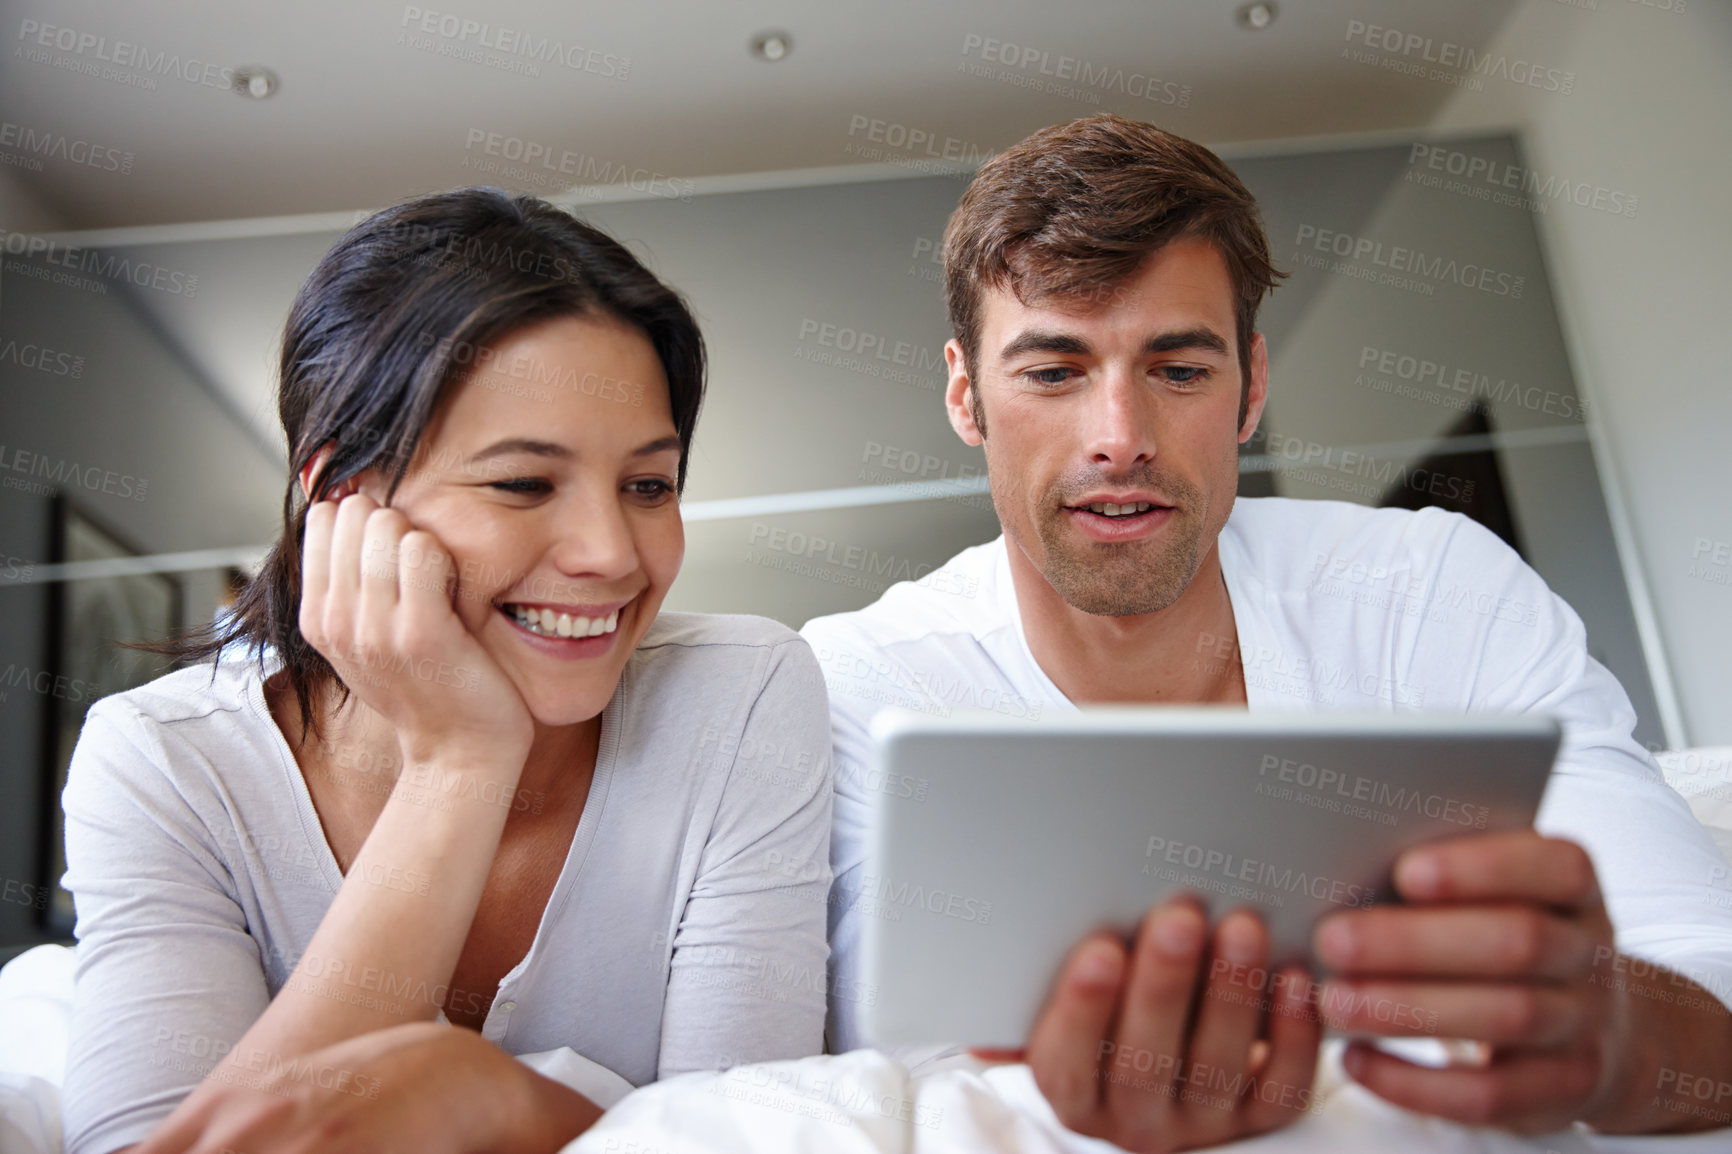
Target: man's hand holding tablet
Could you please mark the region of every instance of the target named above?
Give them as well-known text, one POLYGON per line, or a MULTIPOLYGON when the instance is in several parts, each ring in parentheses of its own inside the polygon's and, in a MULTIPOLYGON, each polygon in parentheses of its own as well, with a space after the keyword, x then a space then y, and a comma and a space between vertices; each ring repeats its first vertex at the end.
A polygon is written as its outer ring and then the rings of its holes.
POLYGON ((1221 921, 1211 936, 1203 912, 1192 902, 1177 899, 1149 911, 1130 950, 1111 934, 1091 935, 1069 956, 1024 1051, 975 1051, 983 1059, 1027 1060, 1044 1095, 1066 1127, 1137 1152, 1172 1151, 1209 1146, 1279 1128, 1309 1108, 1321 1029, 1312 1001, 1312 982, 1301 967, 1289 967, 1268 984, 1273 996, 1248 987, 1244 974, 1267 971, 1268 936, 1257 916, 1238 910, 1221 921))
POLYGON ((1693 983, 1618 954, 1591 861, 1576 843, 1524 831, 1471 835, 1410 850, 1398 861, 1393 878, 1402 903, 1330 915, 1314 934, 1316 957, 1334 973, 1316 992, 1301 968, 1283 970, 1266 984, 1268 998, 1248 997, 1245 977, 1265 964, 1268 940, 1257 918, 1240 910, 1223 919, 1211 934, 1197 906, 1180 900, 1151 909, 1131 950, 1111 935, 1092 935, 1069 957, 1024 1051, 976 1050, 988 1060, 1024 1060, 1065 1126, 1139 1152, 1173 1151, 1212 1145, 1278 1128, 1311 1106, 1310 1093, 1322 1025, 1352 1035, 1435 1036, 1481 1042, 1482 1060, 1429 1068, 1355 1040, 1342 1059, 1351 1077, 1385 1099, 1424 1114, 1527 1133, 1556 1131, 1579 1119, 1604 1132, 1654 1133, 1680 1121, 1659 1095, 1667 1070, 1702 1068, 1718 1035, 1697 1029, 1702 1055, 1666 1055, 1638 1025, 1651 1012, 1678 1017, 1682 1030, 1712 995, 1693 983))
POLYGON ((1425 1068, 1356 1040, 1343 1058, 1353 1077, 1393 1103, 1462 1122, 1540 1133, 1618 1106, 1619 1089, 1652 1085, 1630 1072, 1628 995, 1595 978, 1594 958, 1610 956, 1611 932, 1587 856, 1574 844, 1525 831, 1471 836, 1410 851, 1397 864, 1394 883, 1405 905, 1335 914, 1318 927, 1316 957, 1335 972, 1318 990, 1297 966, 1264 983, 1266 997, 1247 989, 1247 978, 1267 963, 1267 937, 1258 918, 1241 910, 1220 921, 1212 935, 1195 904, 1179 900, 1151 909, 1131 950, 1111 935, 1092 935, 1069 957, 1024 1051, 977 1050, 986 1059, 1027 1061, 1059 1119, 1069 1128, 1136 1151, 1173 1151, 1213 1145, 1278 1128, 1308 1109, 1322 1026, 1362 1035, 1427 1035, 1479 1040, 1492 1046, 1488 1064, 1425 1068))
POLYGON ((1650 1133, 1679 1128, 1689 1120, 1665 1094, 1667 1073, 1712 1069, 1728 1028, 1723 1011, 1704 1021, 1702 1010, 1718 1004, 1711 994, 1682 975, 1618 953, 1591 859, 1577 844, 1528 831, 1466 837, 1410 851, 1398 863, 1393 881, 1405 905, 1335 915, 1318 926, 1315 942, 1318 958, 1335 971, 1321 1003, 1327 1025, 1349 1033, 1404 1034, 1361 1013, 1337 1014, 1330 1007, 1345 1000, 1363 1006, 1367 997, 1405 1000, 1438 1015, 1437 1034, 1486 1043, 1484 1064, 1431 1070, 1356 1042, 1343 1058, 1351 1076, 1388 1101, 1443 1118, 1531 1133, 1555 1130, 1579 1119, 1606 1133, 1650 1133))
POLYGON ((1444 1117, 1544 1130, 1596 1112, 1615 1072, 1598 1060, 1621 1022, 1607 990, 1588 982, 1596 948, 1609 957, 1610 930, 1585 853, 1530 831, 1560 738, 1549 719, 1249 714, 1235 710, 1119 707, 1025 723, 981 714, 938 719, 890 711, 873 722, 881 778, 926 782, 919 795, 876 797, 867 950, 871 1032, 878 1043, 1028 1038, 1024 1048, 975 1050, 986 1059, 1023 1060, 1066 1127, 1137 1152, 1193 1149, 1280 1128, 1309 1111, 1321 1031, 1470 1039, 1499 1045, 1499 1066, 1431 1071, 1356 1043, 1351 1060, 1444 1117))

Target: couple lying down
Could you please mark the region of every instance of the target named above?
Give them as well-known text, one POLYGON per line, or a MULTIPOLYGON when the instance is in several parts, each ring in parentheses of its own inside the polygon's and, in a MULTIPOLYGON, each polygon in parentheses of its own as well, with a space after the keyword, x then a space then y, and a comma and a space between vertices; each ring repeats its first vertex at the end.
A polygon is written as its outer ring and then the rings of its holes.
POLYGON ((1202 1147, 1283 1127, 1304 1114, 1302 1094, 1177 1094, 1174 1073, 1207 1066, 1245 1087, 1309 1087, 1323 1028, 1476 1040, 1478 1059, 1433 1069, 1354 1042, 1345 1069, 1373 1092, 1420 1113, 1536 1133, 1580 1122, 1612 1133, 1704 1129, 1732 1122, 1681 1085, 1732 1083, 1732 921, 1711 886, 1717 851, 1632 737, 1633 711, 1617 682, 1587 654, 1581 621, 1497 538, 1459 515, 1236 496, 1239 445, 1256 430, 1268 391, 1268 356, 1255 313, 1275 278, 1254 200, 1212 152, 1147 125, 1103 115, 1041 131, 980 169, 946 230, 948 419, 964 442, 984 446, 1001 539, 961 551, 934 581, 897 585, 866 610, 813 620, 800 635, 765 619, 659 612, 684 555, 679 501, 704 385, 704 344, 687 306, 614 240, 539 201, 479 188, 421 197, 359 223, 318 263, 287 318, 279 405, 293 465, 280 541, 225 623, 168 647, 188 667, 95 706, 63 796, 79 942, 73 1042, 63 1091, 69 1154, 317 1150, 555 1151, 632 1087, 688 1071, 856 1048, 857 991, 859 923, 874 895, 864 863, 867 723, 935 676, 1056 710, 1091 702, 1213 702, 1266 710, 1324 707, 1275 683, 1244 656, 1274 652, 1356 670, 1344 709, 1552 712, 1567 740, 1536 833, 1467 836, 1407 854, 1394 873, 1401 904, 1332 915, 1313 942, 1333 976, 1321 991, 1290 971, 1272 1000, 1231 988, 1268 956, 1262 923, 1242 910, 1213 923, 1182 900, 1152 909, 1130 941, 1099 933, 1076 944, 1024 1049, 985 1056, 1025 1062, 1063 1124, 1137 1152, 1202 1147), (1405 613, 1316 591, 1331 570, 1409 572, 1425 590, 1461 584, 1530 613, 1405 613))

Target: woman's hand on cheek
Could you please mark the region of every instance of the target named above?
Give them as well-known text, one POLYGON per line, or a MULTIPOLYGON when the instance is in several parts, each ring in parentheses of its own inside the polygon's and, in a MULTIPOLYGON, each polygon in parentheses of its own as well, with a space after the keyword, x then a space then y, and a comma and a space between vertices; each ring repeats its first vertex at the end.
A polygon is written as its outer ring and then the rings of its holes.
POLYGON ((534 725, 519 692, 458 617, 451 602, 456 579, 450 555, 433 534, 413 527, 401 511, 380 506, 364 494, 352 494, 337 502, 321 500, 308 509, 303 550, 303 583, 298 626, 306 640, 328 660, 358 699, 393 723, 411 763, 439 750, 456 753, 468 749, 495 758, 501 750, 528 749, 534 725))
POLYGON ((375 1032, 293 1059, 247 1049, 244 1042, 134 1154, 341 1154, 511 1152, 530 1154, 555 1151, 593 1124, 601 1109, 576 1093, 539 1076, 473 1032, 453 1026, 418 1023, 375 1032))

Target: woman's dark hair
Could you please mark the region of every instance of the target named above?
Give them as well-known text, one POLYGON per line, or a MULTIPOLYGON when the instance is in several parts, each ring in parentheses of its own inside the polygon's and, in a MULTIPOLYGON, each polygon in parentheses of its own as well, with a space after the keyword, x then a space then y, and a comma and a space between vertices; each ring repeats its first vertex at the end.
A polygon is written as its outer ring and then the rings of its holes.
POLYGON ((344 235, 311 272, 288 313, 279 368, 279 413, 289 448, 290 477, 283 502, 283 535, 220 622, 152 649, 186 663, 217 659, 229 645, 276 649, 299 702, 304 731, 319 728, 312 706, 314 692, 339 678, 331 665, 305 641, 298 627, 303 540, 307 507, 356 475, 373 468, 389 476, 394 494, 432 417, 442 401, 496 342, 546 319, 574 316, 621 321, 646 335, 661 360, 681 449, 676 483, 681 491, 705 382, 705 352, 699 328, 683 300, 616 241, 543 200, 487 188, 469 188, 414 198, 367 218, 344 235), (318 451, 331 448, 310 500, 302 496, 297 476, 318 451))

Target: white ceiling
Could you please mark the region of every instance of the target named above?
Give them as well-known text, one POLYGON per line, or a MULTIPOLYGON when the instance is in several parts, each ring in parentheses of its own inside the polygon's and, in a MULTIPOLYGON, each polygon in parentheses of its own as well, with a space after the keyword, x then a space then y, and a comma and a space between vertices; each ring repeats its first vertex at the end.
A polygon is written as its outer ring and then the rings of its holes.
MULTIPOLYGON (((552 196, 579 182, 553 173, 531 185, 465 166, 486 154, 464 147, 473 132, 495 132, 589 157, 597 167, 697 179, 699 191, 766 183, 718 176, 862 165, 857 116, 951 138, 977 160, 1044 125, 1104 110, 1124 112, 1233 151, 1231 143, 1425 127, 1456 90, 1341 58, 1349 20, 1362 20, 1480 47, 1492 41, 1515 0, 1441 4, 1428 0, 1284 0, 1272 27, 1252 33, 1235 22, 1236 0, 1088 0, 1063 6, 1019 0, 974 3, 651 0, 629 4, 428 0, 420 5, 344 0, 301 0, 294 7, 207 0, 125 7, 101 0, 0 2, 0 26, 14 50, 0 53, 0 120, 131 154, 129 173, 111 172, 50 157, 39 172, 0 167, 46 217, 0 227, 118 230, 85 241, 126 245, 131 258, 198 276, 209 289, 195 296, 131 293, 136 310, 273 456, 282 450, 273 404, 275 350, 284 314, 306 273, 355 213, 435 188, 490 182, 552 196), (398 41, 413 8, 572 43, 630 62, 624 81, 547 63, 532 77, 424 51, 398 41), (68 70, 66 62, 96 62, 97 50, 24 55, 26 20, 102 40, 108 56, 122 40, 187 64, 265 64, 281 77, 280 91, 263 101, 159 73, 154 90, 68 70), (988 38, 1046 54, 1046 68, 1065 55, 1128 76, 1156 76, 1183 105, 1096 87, 1085 97, 1039 92, 966 72, 988 38), (748 41, 767 28, 789 32, 794 52, 774 65, 751 56, 748 41)), ((925 161, 924 151, 888 150, 883 159, 925 161)), ((1014 75, 1044 81, 1037 61, 1014 75)))
MULTIPOLYGON (((1282 0, 1273 26, 1253 33, 1235 23, 1236 0, 1006 0, 999 2, 752 0, 646 0, 609 4, 548 0, 426 0, 421 4, 317 0, 275 5, 218 0, 123 5, 106 0, 0 3, 8 49, 0 54, 0 108, 6 121, 133 154, 129 173, 110 172, 51 157, 40 172, 7 171, 66 228, 99 228, 371 208, 425 190, 479 182, 465 147, 472 131, 496 132, 590 157, 595 164, 686 177, 854 163, 849 126, 861 115, 956 139, 976 153, 1002 148, 1041 125, 1110 108, 1212 143, 1422 126, 1455 90, 1341 58, 1350 19, 1419 31, 1438 40, 1483 47, 1514 7, 1512 0, 1282 0), (523 31, 630 61, 625 80, 549 63, 531 77, 401 44, 417 8, 523 31), (124 41, 165 57, 225 66, 264 64, 280 74, 281 91, 262 102, 184 78, 157 76, 155 90, 71 70, 66 64, 99 65, 95 48, 31 58, 28 20, 113 44, 124 41), (962 66, 980 58, 971 37, 996 39, 1102 66, 1190 88, 1184 107, 1105 90, 1095 102, 971 75, 962 66), (750 37, 770 27, 791 32, 795 50, 775 65, 749 55, 750 37)), ((1033 63, 1020 76, 1041 80, 1033 63)))

